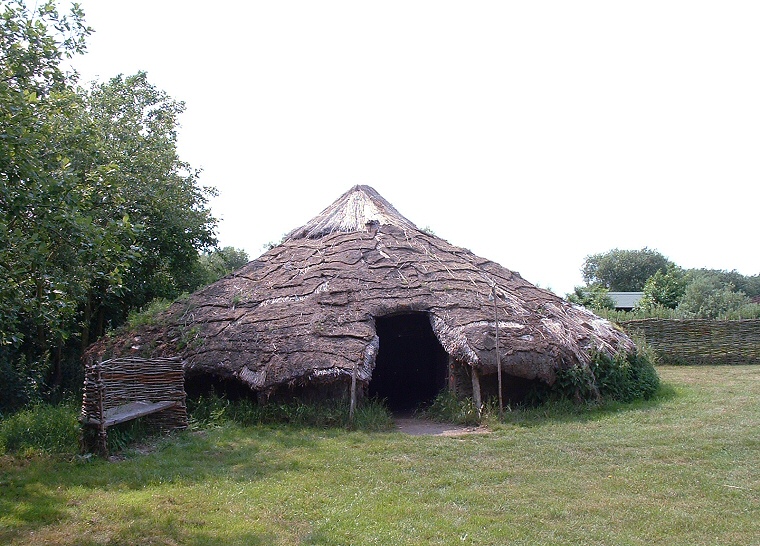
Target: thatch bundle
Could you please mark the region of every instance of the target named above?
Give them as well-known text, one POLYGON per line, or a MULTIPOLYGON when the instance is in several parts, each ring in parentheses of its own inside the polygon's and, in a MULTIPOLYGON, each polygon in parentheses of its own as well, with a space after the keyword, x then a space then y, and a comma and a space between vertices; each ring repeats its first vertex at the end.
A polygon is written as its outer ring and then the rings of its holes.
MULTIPOLYGON (((238 271, 174 304, 165 318, 165 326, 136 333, 108 350, 183 356, 188 376, 203 374, 237 380, 259 393, 270 393, 284 386, 347 383, 354 373, 360 385, 367 386, 373 377, 379 351, 384 351, 376 323, 390 316, 418 313, 427 318, 434 335, 448 356, 448 372, 478 370, 482 375, 496 372, 496 312, 499 319, 499 353, 505 375, 553 384, 558 368, 588 365, 592 350, 613 354, 635 350, 631 340, 605 320, 523 280, 520 275, 418 229, 369 186, 355 186, 307 224, 291 232, 284 241, 238 271)), ((105 352, 105 344, 95 350, 105 352)))

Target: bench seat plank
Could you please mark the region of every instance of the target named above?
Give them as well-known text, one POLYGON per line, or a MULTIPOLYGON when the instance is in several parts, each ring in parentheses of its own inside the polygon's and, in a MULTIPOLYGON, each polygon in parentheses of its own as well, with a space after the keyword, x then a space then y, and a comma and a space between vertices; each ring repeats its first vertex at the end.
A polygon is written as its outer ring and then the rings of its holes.
MULTIPOLYGON (((103 426, 106 427, 129 421, 137 418, 155 413, 179 404, 175 401, 161 401, 152 403, 143 401, 136 401, 109 409, 104 412, 103 426)), ((84 424, 91 425, 100 425, 100 419, 90 417, 84 420, 84 424)))

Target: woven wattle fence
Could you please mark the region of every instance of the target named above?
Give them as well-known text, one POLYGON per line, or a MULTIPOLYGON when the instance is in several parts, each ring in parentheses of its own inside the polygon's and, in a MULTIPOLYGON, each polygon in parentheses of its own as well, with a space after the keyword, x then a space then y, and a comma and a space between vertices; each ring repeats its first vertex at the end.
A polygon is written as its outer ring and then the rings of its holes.
POLYGON ((164 431, 187 427, 186 395, 184 389, 184 373, 181 360, 177 358, 163 358, 145 359, 128 357, 88 363, 85 367, 85 378, 82 411, 80 420, 85 428, 83 436, 83 449, 87 450, 91 447, 87 432, 88 426, 96 429, 98 448, 103 455, 107 454, 107 442, 106 429, 110 426, 138 418, 144 418, 149 427, 164 431))
POLYGON ((630 335, 643 337, 648 344, 658 353, 663 363, 677 364, 760 364, 760 320, 740 320, 724 321, 700 319, 683 320, 663 319, 643 319, 621 322, 620 324, 630 335))

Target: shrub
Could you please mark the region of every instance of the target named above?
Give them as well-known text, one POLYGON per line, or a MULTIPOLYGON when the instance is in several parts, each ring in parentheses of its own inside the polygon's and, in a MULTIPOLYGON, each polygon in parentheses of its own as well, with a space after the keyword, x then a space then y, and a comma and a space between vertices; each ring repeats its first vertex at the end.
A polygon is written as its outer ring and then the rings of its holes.
POLYGON ((628 402, 638 399, 649 399, 656 393, 659 386, 659 378, 653 365, 650 360, 642 351, 634 353, 622 354, 611 357, 601 354, 596 354, 591 368, 595 376, 600 396, 605 400, 628 402))
POLYGON ((650 399, 659 389, 659 377, 656 372, 652 358, 644 349, 631 353, 622 353, 613 357, 601 352, 594 353, 588 367, 578 365, 559 371, 555 382, 549 392, 549 398, 554 400, 571 399, 578 403, 596 401, 606 402, 611 401, 628 402, 638 399, 650 399))
POLYGON ((555 381, 548 393, 549 400, 572 400, 579 403, 598 399, 598 390, 593 376, 589 367, 576 364, 572 367, 561 369, 557 372, 555 381))

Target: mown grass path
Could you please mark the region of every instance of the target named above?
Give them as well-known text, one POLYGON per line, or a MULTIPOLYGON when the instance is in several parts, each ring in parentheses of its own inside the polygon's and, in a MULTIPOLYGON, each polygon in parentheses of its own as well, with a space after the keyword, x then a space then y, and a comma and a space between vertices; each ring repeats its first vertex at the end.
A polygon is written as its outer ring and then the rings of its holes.
POLYGON ((760 366, 659 368, 667 393, 656 401, 602 411, 553 415, 514 412, 490 434, 457 437, 411 436, 398 432, 372 433, 280 427, 241 427, 231 424, 201 432, 187 432, 160 443, 148 454, 134 453, 119 461, 67 461, 42 457, 29 459, 0 458, 0 544, 107 544, 318 544, 322 545, 473 544, 746 545, 760 543, 760 366))

